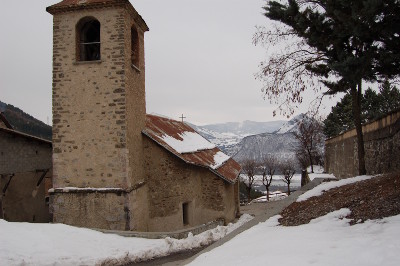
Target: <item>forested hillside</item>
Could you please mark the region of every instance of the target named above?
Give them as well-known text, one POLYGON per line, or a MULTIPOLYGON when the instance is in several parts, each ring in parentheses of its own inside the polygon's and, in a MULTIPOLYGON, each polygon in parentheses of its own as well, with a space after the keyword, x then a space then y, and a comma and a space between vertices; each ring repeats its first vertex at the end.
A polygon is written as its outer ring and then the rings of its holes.
POLYGON ((52 127, 35 118, 18 108, 13 106, 14 105, 4 103, 0 101, 0 110, 15 130, 20 131, 27 134, 39 137, 45 139, 51 140, 52 136, 52 127))

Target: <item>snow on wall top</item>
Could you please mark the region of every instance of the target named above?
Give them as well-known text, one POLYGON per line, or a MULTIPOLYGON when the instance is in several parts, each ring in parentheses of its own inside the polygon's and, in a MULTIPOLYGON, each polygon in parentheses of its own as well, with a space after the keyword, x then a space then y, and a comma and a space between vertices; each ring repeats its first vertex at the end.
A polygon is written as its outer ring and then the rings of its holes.
POLYGON ((215 174, 225 180, 231 183, 235 183, 241 169, 239 164, 224 153, 217 147, 204 138, 188 125, 182 122, 167 118, 154 115, 146 115, 146 128, 141 132, 161 146, 187 163, 207 168, 215 174))

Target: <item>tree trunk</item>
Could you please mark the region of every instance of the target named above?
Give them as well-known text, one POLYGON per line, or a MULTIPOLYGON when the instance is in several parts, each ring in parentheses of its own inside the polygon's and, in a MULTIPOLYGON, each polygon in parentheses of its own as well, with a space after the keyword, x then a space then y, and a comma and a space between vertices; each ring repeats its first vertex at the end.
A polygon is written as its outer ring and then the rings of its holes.
POLYGON ((301 177, 301 187, 302 187, 309 183, 310 181, 310 179, 308 175, 307 170, 302 170, 301 177))
POLYGON ((313 167, 313 163, 311 151, 308 150, 307 152, 309 156, 310 164, 311 168, 311 172, 314 173, 313 167))
POLYGON ((357 135, 358 158, 358 169, 359 175, 365 175, 366 173, 365 160, 365 156, 364 143, 362 130, 361 117, 361 91, 362 93, 361 80, 358 85, 351 88, 352 102, 352 107, 354 120, 354 124, 356 129, 357 135))
POLYGON ((264 186, 266 187, 267 195, 266 193, 267 198, 267 202, 269 202, 269 186, 264 186))
POLYGON ((288 189, 288 197, 290 194, 290 183, 288 181, 287 185, 288 189))
POLYGON ((251 199, 251 187, 245 187, 247 188, 248 198, 248 203, 250 203, 251 199))

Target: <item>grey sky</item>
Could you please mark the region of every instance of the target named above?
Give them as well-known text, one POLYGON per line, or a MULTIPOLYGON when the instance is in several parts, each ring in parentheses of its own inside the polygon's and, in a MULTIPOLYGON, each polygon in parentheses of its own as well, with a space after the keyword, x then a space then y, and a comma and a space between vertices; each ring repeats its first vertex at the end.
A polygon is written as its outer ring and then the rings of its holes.
MULTIPOLYGON (((264 48, 252 45, 252 39, 256 25, 265 25, 269 22, 262 14, 265 0, 131 0, 132 4, 148 24, 150 30, 145 36, 146 76, 146 90, 147 112, 161 114, 177 119, 183 112, 188 121, 198 124, 246 120, 261 121, 284 119, 283 117, 272 117, 272 112, 275 108, 262 98, 260 89, 262 84, 253 78, 259 63, 265 55, 264 48)), ((0 100, 16 106, 45 122, 51 117, 51 68, 52 46, 52 16, 45 11, 46 7, 61 0, 20 0, 5 2, 0 10, 0 31, 2 38, 0 45, 0 100)), ((303 106, 298 112, 304 111, 307 106, 303 106)))

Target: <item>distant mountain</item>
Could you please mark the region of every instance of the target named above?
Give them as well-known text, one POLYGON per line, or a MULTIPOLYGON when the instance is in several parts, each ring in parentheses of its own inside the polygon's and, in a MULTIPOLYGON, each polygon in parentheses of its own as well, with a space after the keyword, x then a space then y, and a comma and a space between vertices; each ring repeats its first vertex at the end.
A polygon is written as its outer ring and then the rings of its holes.
POLYGON ((250 159, 261 160, 266 154, 274 154, 279 160, 293 158, 295 157, 295 147, 299 144, 293 133, 298 130, 300 122, 312 119, 304 114, 300 114, 289 121, 285 122, 280 128, 272 133, 259 134, 246 137, 239 143, 230 148, 229 153, 235 160, 240 161, 250 159))
POLYGON ((296 131, 298 128, 298 123, 304 120, 305 119, 311 119, 304 114, 299 114, 290 120, 284 123, 277 131, 276 131, 272 133, 279 134, 292 133, 296 131))
POLYGON ((267 133, 250 136, 246 137, 231 150, 236 150, 235 154, 231 154, 236 161, 243 161, 249 159, 253 159, 257 161, 261 160, 265 156, 269 154, 273 154, 279 159, 285 159, 294 158, 294 149, 297 144, 297 140, 292 133, 288 132, 288 133, 279 134, 275 133, 267 133))
POLYGON ((280 121, 260 122, 256 122, 247 120, 240 123, 238 122, 231 122, 225 123, 213 124, 202 126, 202 128, 215 132, 220 133, 232 133, 236 135, 240 135, 245 136, 258 134, 265 133, 270 133, 275 131, 281 127, 286 121, 280 121))
POLYGON ((201 135, 216 145, 229 155, 238 161, 242 161, 246 159, 250 159, 261 160, 266 154, 274 154, 280 159, 284 159, 293 158, 295 155, 294 151, 297 141, 292 133, 298 130, 299 122, 309 119, 306 115, 301 114, 288 121, 258 122, 246 121, 242 123, 228 123, 200 126, 192 125, 201 135))
POLYGON ((31 135, 41 138, 51 140, 52 136, 52 127, 35 118, 18 108, 0 101, 0 110, 15 130, 31 135))
POLYGON ((237 152, 237 144, 244 138, 251 135, 256 135, 262 133, 270 133, 278 130, 286 121, 257 122, 251 121, 245 121, 241 123, 237 122, 220 123, 218 124, 213 124, 202 126, 198 126, 190 124, 196 131, 211 142, 218 146, 222 150, 227 154, 232 155, 237 152))

